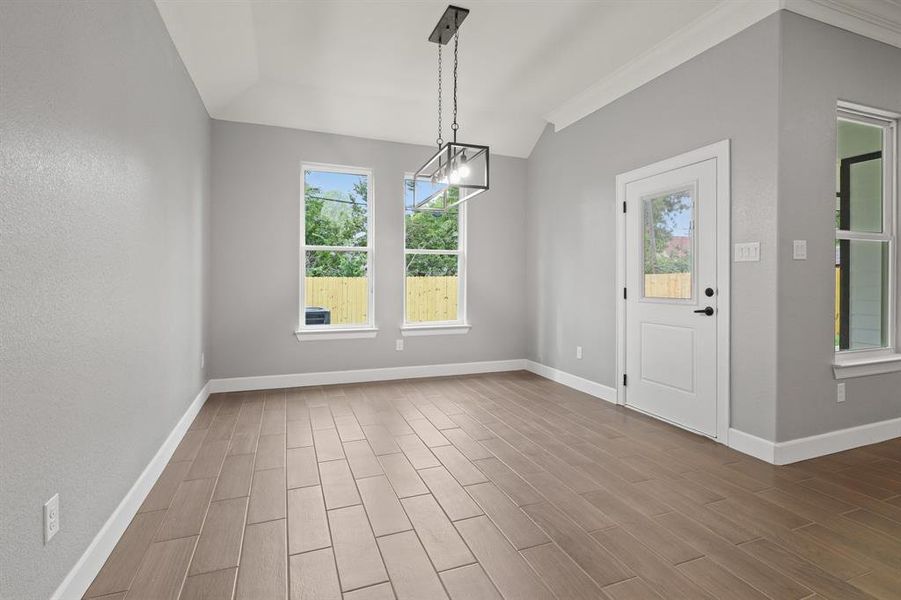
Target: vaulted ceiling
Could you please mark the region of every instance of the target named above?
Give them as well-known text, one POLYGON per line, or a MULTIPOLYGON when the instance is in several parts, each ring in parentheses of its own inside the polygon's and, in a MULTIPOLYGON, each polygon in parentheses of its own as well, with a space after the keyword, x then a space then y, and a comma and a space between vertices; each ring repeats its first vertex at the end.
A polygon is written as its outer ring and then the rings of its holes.
MULTIPOLYGON (((436 137, 436 46, 426 39, 446 6, 446 1, 254 1, 250 0, 208 1, 156 0, 165 24, 212 118, 432 145, 436 137)), ((651 60, 663 70, 688 49, 695 54, 702 50, 690 35, 712 46, 709 32, 692 33, 703 23, 714 24, 725 7, 735 14, 735 0, 552 0, 523 2, 470 0, 464 5, 471 10, 460 35, 460 140, 490 144, 495 153, 527 157, 548 121, 566 125, 615 97, 622 85, 616 81, 651 60)), ((787 0, 761 0, 750 20, 762 19, 761 5, 771 9, 787 0)), ((449 134, 449 76, 445 81, 445 139, 449 134)), ((445 75, 450 75, 451 52, 445 52, 445 75)), ((655 76, 654 69, 640 68, 644 78, 655 76)), ((721 25, 718 30, 735 33, 721 25)))

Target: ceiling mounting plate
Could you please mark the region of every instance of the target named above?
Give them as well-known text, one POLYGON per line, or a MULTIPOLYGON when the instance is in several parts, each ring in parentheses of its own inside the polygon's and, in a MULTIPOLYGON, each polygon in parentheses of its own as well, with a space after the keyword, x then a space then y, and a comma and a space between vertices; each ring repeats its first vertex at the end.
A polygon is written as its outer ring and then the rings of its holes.
POLYGON ((449 5, 445 11, 429 37, 430 42, 446 45, 453 37, 469 13, 469 9, 449 5))

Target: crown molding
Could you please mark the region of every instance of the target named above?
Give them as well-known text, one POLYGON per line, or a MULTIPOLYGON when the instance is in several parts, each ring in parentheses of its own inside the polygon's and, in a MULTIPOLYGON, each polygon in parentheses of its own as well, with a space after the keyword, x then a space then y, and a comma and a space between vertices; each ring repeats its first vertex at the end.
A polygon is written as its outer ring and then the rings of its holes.
POLYGON ((901 48, 901 4, 894 0, 782 0, 783 8, 802 15, 893 46, 901 48))
POLYGON ((901 48, 901 5, 895 0, 726 0, 700 18, 669 36, 656 45, 547 114, 545 119, 554 125, 555 131, 559 131, 643 85, 671 70, 774 13, 783 9, 901 48))

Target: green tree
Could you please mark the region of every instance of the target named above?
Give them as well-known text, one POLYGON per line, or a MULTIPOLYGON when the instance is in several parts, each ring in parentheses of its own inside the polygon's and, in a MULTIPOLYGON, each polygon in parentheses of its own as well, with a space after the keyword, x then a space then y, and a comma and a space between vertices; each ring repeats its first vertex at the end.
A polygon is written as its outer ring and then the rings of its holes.
POLYGON ((685 190, 651 199, 644 202, 644 221, 645 225, 644 244, 644 265, 646 274, 675 273, 687 272, 691 270, 691 247, 684 248, 672 243, 679 219, 684 219, 692 209, 691 196, 685 190))
MULTIPOLYGON (((459 237, 459 210, 457 206, 444 210, 414 210, 408 207, 405 216, 406 240, 406 248, 413 250, 457 250, 459 237)), ((456 276, 458 271, 457 255, 409 254, 406 258, 406 276, 456 276)), ((457 190, 452 188, 449 192, 449 204, 457 199, 457 190)), ((412 189, 412 180, 406 180, 407 189, 412 189)))
MULTIPOLYGON (((338 191, 323 192, 319 187, 305 185, 305 237, 307 245, 336 246, 365 246, 367 241, 368 184, 365 177, 358 177, 354 183, 351 191, 344 196, 338 191)), ((307 276, 314 277, 361 277, 366 275, 367 255, 362 252, 307 251, 305 259, 307 276)))

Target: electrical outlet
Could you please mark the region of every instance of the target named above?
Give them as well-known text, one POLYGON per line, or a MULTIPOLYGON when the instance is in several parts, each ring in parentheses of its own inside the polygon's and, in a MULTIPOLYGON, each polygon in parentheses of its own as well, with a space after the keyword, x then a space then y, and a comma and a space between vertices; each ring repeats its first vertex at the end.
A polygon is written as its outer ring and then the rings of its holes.
POLYGON ((200 357, 200 368, 203 369, 205 365, 205 355, 202 351, 200 357))
POLYGON ((43 510, 44 518, 44 544, 48 543, 55 535, 59 531, 60 525, 59 502, 59 495, 54 493, 54 496, 44 504, 43 510))
POLYGON ((793 240, 793 260, 807 260, 807 240, 793 240))
POLYGON ((845 402, 846 398, 846 383, 837 383, 837 402, 840 403, 845 402))
POLYGON ((403 351, 404 349, 404 340, 402 339, 397 339, 396 342, 396 351, 403 351))
POLYGON ((577 346, 576 349, 576 358, 578 359, 582 359, 582 348, 581 346, 577 346))

